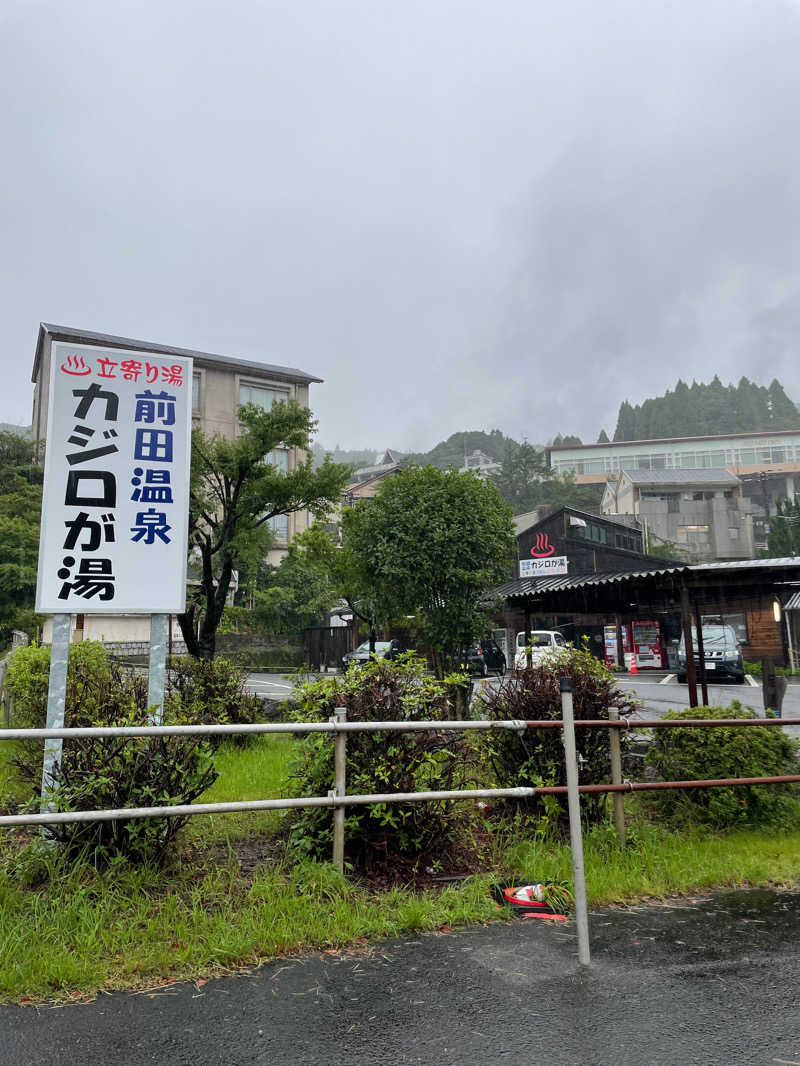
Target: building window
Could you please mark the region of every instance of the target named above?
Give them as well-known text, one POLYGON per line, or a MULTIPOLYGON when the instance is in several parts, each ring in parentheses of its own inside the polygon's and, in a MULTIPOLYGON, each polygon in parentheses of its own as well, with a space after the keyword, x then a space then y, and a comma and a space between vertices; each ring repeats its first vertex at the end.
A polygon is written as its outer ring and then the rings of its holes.
POLYGON ((288 515, 282 514, 269 519, 267 525, 274 533, 277 541, 285 543, 288 542, 288 515))
POLYGON ((728 535, 730 540, 738 540, 739 536, 739 531, 738 527, 732 526, 728 528, 728 535))
POLYGON ((266 457, 266 461, 277 468, 283 473, 287 473, 289 468, 289 459, 288 450, 284 448, 277 448, 268 453, 266 457))
POLYGON ((268 412, 276 402, 287 402, 289 395, 288 390, 259 386, 241 384, 239 391, 239 401, 241 405, 252 404, 268 412))
POLYGON ((682 525, 677 527, 677 537, 678 543, 685 543, 707 544, 710 540, 710 529, 709 525, 695 525, 682 525))
POLYGON ((194 373, 192 380, 192 411, 195 412, 199 411, 200 407, 200 374, 194 373))

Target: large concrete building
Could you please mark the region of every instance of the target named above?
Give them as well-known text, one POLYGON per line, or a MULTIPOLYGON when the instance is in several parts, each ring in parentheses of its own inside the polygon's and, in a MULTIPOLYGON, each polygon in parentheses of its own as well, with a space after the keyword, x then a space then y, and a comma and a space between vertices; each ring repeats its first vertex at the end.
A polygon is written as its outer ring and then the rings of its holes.
POLYGON ((619 476, 608 481, 602 503, 603 514, 613 517, 632 516, 644 531, 649 551, 656 555, 665 544, 674 545, 687 561, 697 562, 748 559, 754 556, 752 503, 742 495, 741 480, 724 468, 701 469, 625 470, 619 476))
POLYGON ((641 470, 725 468, 740 478, 765 473, 783 478, 787 495, 794 495, 794 476, 800 473, 800 431, 776 431, 719 436, 704 436, 547 447, 546 452, 551 469, 558 474, 573 473, 579 483, 605 482, 609 476, 627 470, 641 470))

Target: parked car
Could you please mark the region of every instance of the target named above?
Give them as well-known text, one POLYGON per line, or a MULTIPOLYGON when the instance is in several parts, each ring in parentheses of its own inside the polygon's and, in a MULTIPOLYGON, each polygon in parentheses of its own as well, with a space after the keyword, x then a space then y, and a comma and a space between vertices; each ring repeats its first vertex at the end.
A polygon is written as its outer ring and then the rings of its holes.
POLYGON ((567 647, 567 643, 559 631, 534 630, 529 633, 530 640, 526 641, 526 635, 525 631, 517 633, 516 641, 515 664, 515 669, 524 669, 527 664, 527 648, 531 647, 531 662, 534 666, 543 660, 558 653, 558 651, 567 647))
MULTIPOLYGON (((389 641, 375 641, 375 658, 392 660, 402 654, 401 642, 395 638, 389 641)), ((344 655, 342 659, 342 668, 346 670, 350 665, 367 663, 370 658, 370 642, 366 641, 354 650, 344 655)))
POLYGON ((506 671, 507 664, 505 655, 498 643, 492 638, 486 638, 471 646, 466 653, 464 666, 471 673, 476 673, 485 678, 491 672, 495 672, 502 677, 506 671))
MULTIPOLYGON (((744 684, 744 666, 741 646, 731 626, 719 624, 703 624, 702 633, 704 649, 704 659, 707 676, 715 679, 728 678, 739 684, 744 684)), ((679 645, 677 679, 679 683, 687 683, 685 638, 682 634, 679 645)), ((697 629, 692 626, 692 641, 694 652, 695 666, 699 674, 700 660, 697 645, 697 629)))

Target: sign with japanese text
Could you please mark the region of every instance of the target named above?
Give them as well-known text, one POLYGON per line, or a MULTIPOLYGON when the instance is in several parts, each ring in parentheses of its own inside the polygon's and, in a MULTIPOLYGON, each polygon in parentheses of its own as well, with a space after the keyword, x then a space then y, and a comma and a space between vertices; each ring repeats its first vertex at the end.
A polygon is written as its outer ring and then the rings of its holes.
POLYGON ((52 342, 36 611, 43 613, 132 613, 167 614, 185 611, 191 424, 192 360, 152 353, 52 342))
POLYGON ((519 577, 546 577, 560 575, 566 575, 568 571, 568 556, 552 556, 545 558, 522 559, 519 563, 519 577))

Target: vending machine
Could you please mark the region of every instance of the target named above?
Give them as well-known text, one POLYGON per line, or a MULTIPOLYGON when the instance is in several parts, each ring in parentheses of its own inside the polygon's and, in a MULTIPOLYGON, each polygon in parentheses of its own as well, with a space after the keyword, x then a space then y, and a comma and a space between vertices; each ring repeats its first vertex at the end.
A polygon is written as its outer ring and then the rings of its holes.
MULTIPOLYGON (((662 669, 666 667, 666 649, 658 621, 637 621, 622 625, 623 649, 626 669, 630 669, 633 653, 635 653, 638 669, 662 669)), ((604 629, 605 653, 606 664, 613 668, 617 665, 617 650, 616 629, 615 625, 606 625, 604 629)))
POLYGON ((661 669, 667 666, 666 650, 658 621, 634 621, 630 624, 632 648, 636 655, 637 664, 640 669, 661 669))
MULTIPOLYGON (((616 668, 618 664, 617 647, 617 633, 616 626, 607 624, 604 628, 605 660, 607 666, 611 668, 616 668)), ((630 662, 630 635, 628 627, 622 626, 623 648, 625 655, 626 667, 630 662)))

